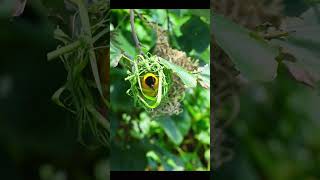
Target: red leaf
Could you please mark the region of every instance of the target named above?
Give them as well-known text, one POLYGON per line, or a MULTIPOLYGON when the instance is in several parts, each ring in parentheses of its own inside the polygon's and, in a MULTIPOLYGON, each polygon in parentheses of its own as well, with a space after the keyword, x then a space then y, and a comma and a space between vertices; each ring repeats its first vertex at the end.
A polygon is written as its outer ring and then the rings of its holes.
POLYGON ((27 0, 15 0, 14 3, 14 8, 12 14, 12 16, 20 16, 23 12, 24 11, 27 0))
POLYGON ((303 68, 298 66, 297 64, 290 62, 286 61, 284 63, 293 77, 298 81, 313 88, 315 87, 316 79, 316 77, 312 75, 313 74, 303 68))

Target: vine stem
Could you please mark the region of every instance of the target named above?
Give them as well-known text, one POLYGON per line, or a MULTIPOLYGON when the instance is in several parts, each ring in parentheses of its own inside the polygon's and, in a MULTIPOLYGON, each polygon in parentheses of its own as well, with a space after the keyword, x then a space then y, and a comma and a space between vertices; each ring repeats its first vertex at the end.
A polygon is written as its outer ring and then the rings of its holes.
POLYGON ((143 54, 142 49, 141 51, 141 46, 136 33, 135 31, 134 20, 134 10, 132 9, 130 9, 130 22, 132 35, 135 43, 135 45, 139 52, 139 54, 143 54))
POLYGON ((169 10, 166 10, 167 20, 167 26, 168 32, 172 31, 170 29, 171 23, 169 15, 169 10))

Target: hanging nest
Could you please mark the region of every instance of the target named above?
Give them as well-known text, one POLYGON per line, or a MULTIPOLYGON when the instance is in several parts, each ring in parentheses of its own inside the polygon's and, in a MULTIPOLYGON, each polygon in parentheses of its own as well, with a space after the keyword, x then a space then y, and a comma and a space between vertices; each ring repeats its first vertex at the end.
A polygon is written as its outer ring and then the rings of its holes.
MULTIPOLYGON (((154 49, 154 54, 163 58, 173 63, 174 64, 179 66, 190 72, 194 72, 198 70, 199 66, 198 61, 195 61, 188 57, 185 52, 174 49, 170 47, 168 37, 168 33, 155 24, 151 24, 152 28, 156 30, 157 38, 155 50, 154 49)), ((181 80, 177 75, 173 74, 172 77, 172 83, 165 101, 157 108, 151 111, 151 116, 155 117, 165 115, 176 115, 182 112, 181 103, 183 99, 186 88, 181 80)))
POLYGON ((134 61, 132 62, 133 66, 131 71, 128 71, 128 76, 124 79, 130 81, 131 86, 129 90, 128 88, 127 94, 133 97, 135 104, 139 104, 140 106, 145 108, 146 111, 149 111, 153 109, 158 107, 161 103, 167 99, 166 97, 168 93, 168 91, 171 86, 171 78, 172 74, 170 70, 166 68, 163 64, 160 63, 158 56, 152 55, 149 53, 146 55, 138 55, 134 61))

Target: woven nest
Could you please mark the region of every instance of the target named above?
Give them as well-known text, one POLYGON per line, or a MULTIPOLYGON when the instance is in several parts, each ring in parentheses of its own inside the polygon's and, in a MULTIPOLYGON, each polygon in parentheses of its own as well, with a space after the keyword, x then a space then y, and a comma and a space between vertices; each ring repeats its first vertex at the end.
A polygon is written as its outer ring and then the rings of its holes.
MULTIPOLYGON (((186 53, 172 48, 170 47, 167 32, 162 29, 156 25, 152 25, 155 30, 156 28, 157 37, 156 48, 155 46, 154 54, 163 58, 187 70, 191 72, 198 70, 198 61, 195 61, 186 55, 186 53)), ((167 99, 165 99, 163 103, 157 108, 151 111, 151 116, 155 117, 165 115, 176 115, 182 112, 181 103, 183 99, 185 90, 186 90, 183 83, 177 75, 173 74, 171 87, 168 93, 167 99)))

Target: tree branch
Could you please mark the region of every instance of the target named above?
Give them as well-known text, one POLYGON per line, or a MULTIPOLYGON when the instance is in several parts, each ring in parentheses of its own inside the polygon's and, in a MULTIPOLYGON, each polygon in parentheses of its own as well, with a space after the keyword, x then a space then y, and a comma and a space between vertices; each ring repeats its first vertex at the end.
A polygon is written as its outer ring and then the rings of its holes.
POLYGON ((135 31, 134 22, 134 10, 132 9, 130 9, 130 22, 132 35, 135 43, 135 45, 139 52, 139 54, 143 54, 142 49, 141 51, 141 46, 136 33, 135 31))

